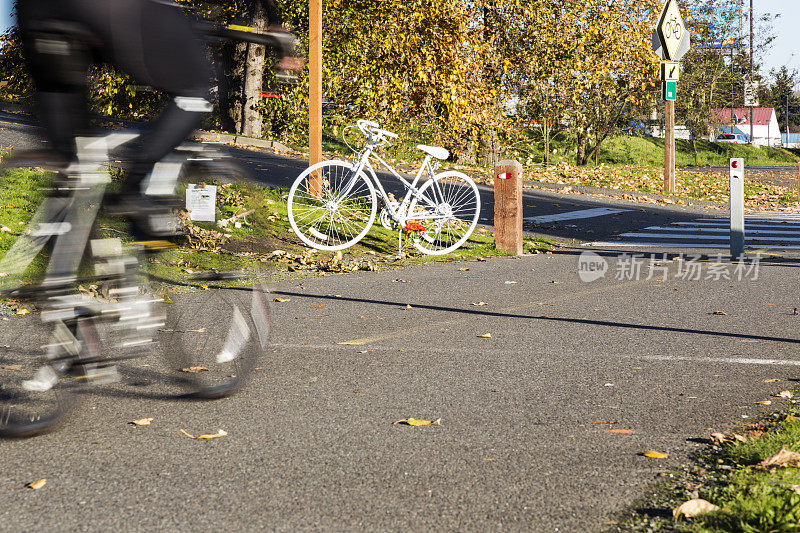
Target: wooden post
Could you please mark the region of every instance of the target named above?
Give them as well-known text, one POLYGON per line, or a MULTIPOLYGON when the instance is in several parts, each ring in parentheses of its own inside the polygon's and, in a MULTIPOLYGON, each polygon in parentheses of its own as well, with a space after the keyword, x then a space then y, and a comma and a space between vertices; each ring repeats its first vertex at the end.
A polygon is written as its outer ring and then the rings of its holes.
POLYGON ((522 166, 517 160, 502 161, 495 167, 494 190, 494 215, 495 245, 497 249, 509 252, 519 256, 523 253, 522 237, 522 166))
POLYGON ((675 182, 675 105, 673 101, 667 101, 665 104, 665 146, 664 169, 664 192, 675 192, 676 185, 675 182))
MULTIPOLYGON (((309 0, 309 101, 308 105, 309 113, 309 166, 322 161, 322 0, 309 0)), ((321 195, 321 178, 317 176, 311 186, 312 192, 317 196, 321 195)))

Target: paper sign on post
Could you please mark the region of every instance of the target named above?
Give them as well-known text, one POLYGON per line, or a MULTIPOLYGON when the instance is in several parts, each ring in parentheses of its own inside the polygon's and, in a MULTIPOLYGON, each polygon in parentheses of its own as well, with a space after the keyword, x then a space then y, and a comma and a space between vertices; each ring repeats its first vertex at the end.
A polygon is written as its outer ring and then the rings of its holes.
POLYGON ((217 187, 208 185, 198 186, 195 184, 188 184, 186 191, 186 208, 192 221, 202 221, 215 222, 215 213, 216 195, 217 187))

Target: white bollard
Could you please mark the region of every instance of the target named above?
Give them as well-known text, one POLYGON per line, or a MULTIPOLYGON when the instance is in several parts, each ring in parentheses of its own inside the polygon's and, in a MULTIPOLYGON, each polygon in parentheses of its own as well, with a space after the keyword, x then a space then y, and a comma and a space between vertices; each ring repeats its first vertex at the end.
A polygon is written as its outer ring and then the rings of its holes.
POLYGON ((730 248, 731 260, 739 260, 743 256, 745 244, 744 205, 744 162, 743 158, 732 158, 730 161, 730 248))

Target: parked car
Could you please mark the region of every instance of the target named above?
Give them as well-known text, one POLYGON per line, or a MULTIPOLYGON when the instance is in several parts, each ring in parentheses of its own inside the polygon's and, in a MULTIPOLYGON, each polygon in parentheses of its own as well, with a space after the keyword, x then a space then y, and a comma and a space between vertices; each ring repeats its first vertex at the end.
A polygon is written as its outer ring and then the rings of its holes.
POLYGON ((716 138, 716 142, 723 143, 742 144, 746 144, 748 143, 746 135, 741 134, 721 134, 716 138))

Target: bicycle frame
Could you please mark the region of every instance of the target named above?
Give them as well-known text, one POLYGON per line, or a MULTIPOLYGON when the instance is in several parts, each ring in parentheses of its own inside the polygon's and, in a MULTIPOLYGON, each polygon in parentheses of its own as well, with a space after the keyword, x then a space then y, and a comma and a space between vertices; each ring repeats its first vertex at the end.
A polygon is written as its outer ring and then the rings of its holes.
MULTIPOLYGON (((394 220, 402 226, 407 222, 406 212, 413 198, 421 198, 428 202, 433 203, 428 199, 419 196, 419 189, 417 185, 427 169, 429 179, 433 178, 435 167, 431 162, 432 156, 426 155, 413 180, 410 182, 404 178, 397 172, 381 157, 374 153, 374 149, 378 146, 378 142, 373 141, 368 144, 354 160, 357 161, 353 173, 354 177, 365 169, 369 172, 370 177, 380 194, 388 211, 394 220), (370 161, 371 156, 375 159, 396 178, 402 182, 408 192, 402 202, 395 207, 390 200, 370 161)), ((340 196, 347 196, 355 183, 354 179, 344 188, 340 196)), ((423 219, 428 217, 422 216, 423 219)))

